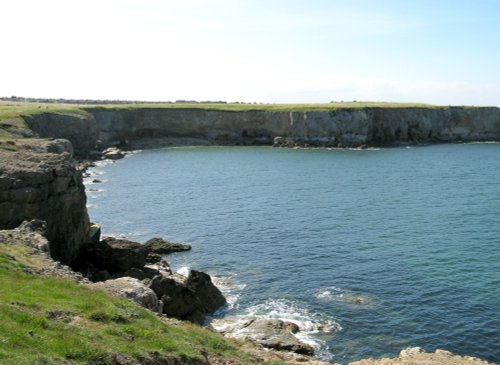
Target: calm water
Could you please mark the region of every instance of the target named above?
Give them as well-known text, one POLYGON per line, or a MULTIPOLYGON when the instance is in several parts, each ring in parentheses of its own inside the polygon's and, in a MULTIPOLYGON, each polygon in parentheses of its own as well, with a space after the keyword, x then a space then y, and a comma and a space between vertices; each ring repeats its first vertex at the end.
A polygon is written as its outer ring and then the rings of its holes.
POLYGON ((89 210, 92 219, 102 224, 104 233, 142 241, 154 236, 162 236, 170 240, 193 243, 193 251, 167 257, 173 269, 198 268, 213 274, 232 303, 223 314, 227 317, 252 315, 290 319, 300 324, 304 330, 303 339, 314 343, 319 357, 341 363, 367 357, 393 356, 406 346, 420 346, 427 350, 442 349, 500 362, 500 145, 471 144, 357 151, 297 150, 260 147, 215 147, 179 148, 145 151, 115 163, 98 166, 93 172, 101 175, 102 184, 86 184, 89 191, 89 210), (322 323, 338 329, 336 335, 320 327, 322 323))

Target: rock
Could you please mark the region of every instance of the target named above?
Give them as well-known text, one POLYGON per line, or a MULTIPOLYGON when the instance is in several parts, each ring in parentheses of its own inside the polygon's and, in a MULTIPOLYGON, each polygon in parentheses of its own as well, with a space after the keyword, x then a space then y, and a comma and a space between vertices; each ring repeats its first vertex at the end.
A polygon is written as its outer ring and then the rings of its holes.
POLYGON ((94 179, 93 178, 92 183, 102 183, 102 180, 98 179, 94 179))
POLYGON ((426 353, 419 347, 413 347, 413 348, 402 349, 398 358, 366 359, 350 363, 350 365, 488 365, 489 363, 480 359, 468 356, 461 356, 455 355, 448 351, 438 349, 433 353, 426 353))
POLYGON ((164 263, 168 265, 166 261, 164 260, 162 256, 154 253, 148 253, 148 255, 146 259, 146 262, 149 264, 153 264, 164 263))
POLYGON ((88 233, 90 243, 96 245, 99 243, 101 234, 101 229, 100 225, 93 223, 91 223, 89 230, 89 235, 88 233))
POLYGON ((159 271, 164 274, 170 274, 172 273, 169 265, 167 261, 160 255, 153 253, 148 253, 146 260, 146 266, 159 271))
POLYGON ((185 284, 186 278, 176 273, 167 276, 159 275, 153 278, 149 286, 164 303, 163 312, 168 315, 181 319, 186 319, 189 315, 198 310, 198 299, 195 294, 195 293, 188 289, 185 284))
POLYGON ((191 245, 187 244, 177 243, 168 242, 161 238, 153 238, 149 240, 143 245, 151 252, 158 254, 168 254, 176 252, 187 251, 191 250, 191 245))
POLYGON ((144 282, 153 278, 159 275, 168 275, 172 274, 170 270, 166 271, 155 265, 146 265, 140 269, 135 267, 123 272, 116 273, 114 276, 115 278, 122 277, 130 277, 135 278, 144 282))
POLYGON ((142 269, 146 263, 147 251, 141 244, 123 239, 118 239, 111 237, 105 237, 97 244, 90 243, 85 247, 86 251, 82 259, 86 265, 90 264, 101 270, 106 270, 113 274, 124 272, 130 269, 135 268, 142 269))
POLYGON ((69 145, 67 141, 61 140, 18 140, 15 145, 19 148, 15 151, 0 150, 0 229, 11 229, 17 227, 25 220, 38 219, 46 222, 46 237, 50 243, 50 253, 52 257, 66 264, 73 266, 88 238, 89 222, 86 207, 86 198, 81 173, 76 167, 69 151, 69 145))
POLYGON ((140 305, 157 313, 162 313, 162 305, 154 291, 149 288, 137 279, 129 277, 123 277, 117 279, 109 280, 97 283, 89 284, 90 287, 102 290, 112 295, 125 297, 132 300, 140 305))
POLYGON ((150 287, 164 303, 164 313, 181 319, 190 320, 197 323, 201 323, 205 315, 213 312, 227 303, 219 289, 213 284, 209 275, 197 271, 191 270, 187 278, 186 277, 176 273, 168 275, 159 275, 153 278, 150 284, 150 287))
POLYGON ((195 293, 196 296, 200 299, 201 305, 199 308, 203 313, 211 313, 226 304, 226 300, 220 291, 212 282, 211 277, 207 274, 201 271, 191 270, 187 278, 186 283, 187 288, 195 293))
MULTIPOLYGON (((115 276, 120 277, 129 277, 137 279, 141 281, 142 281, 147 278, 148 278, 145 273, 142 269, 135 268, 131 268, 123 273, 120 273, 115 276)), ((159 274, 158 272, 155 272, 155 275, 154 274, 151 278, 159 274)))
POLYGON ((116 147, 110 147, 102 152, 102 159, 106 159, 115 160, 121 159, 125 157, 125 155, 121 150, 116 147))
MULTIPOLYGON (((29 261, 24 262, 25 267, 21 270, 30 273, 56 277, 68 279, 75 282, 82 283, 89 283, 89 281, 80 274, 75 272, 68 266, 62 264, 49 256, 48 251, 49 242, 42 234, 45 228, 45 222, 38 220, 33 220, 24 223, 17 228, 10 230, 0 230, 0 244, 21 247, 23 246, 31 248, 29 251, 29 261)), ((13 255, 6 255, 6 259, 17 261, 15 250, 13 255)))
POLYGON ((256 342, 264 347, 282 351, 289 351, 300 354, 307 355, 314 355, 314 348, 311 346, 298 340, 293 334, 299 332, 299 329, 297 325, 293 323, 276 319, 255 319, 257 320, 250 321, 249 324, 240 331, 241 335, 256 342))

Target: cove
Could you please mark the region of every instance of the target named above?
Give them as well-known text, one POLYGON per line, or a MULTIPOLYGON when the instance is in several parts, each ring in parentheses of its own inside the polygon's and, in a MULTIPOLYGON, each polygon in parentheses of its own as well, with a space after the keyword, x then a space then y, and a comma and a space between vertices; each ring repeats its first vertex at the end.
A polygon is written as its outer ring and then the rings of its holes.
POLYGON ((104 234, 121 235, 140 242, 154 236, 192 243, 193 251, 166 257, 174 269, 197 267, 216 276, 232 304, 221 316, 271 316, 293 320, 307 328, 307 339, 318 346, 318 357, 342 363, 368 357, 394 356, 405 346, 419 346, 429 351, 439 348, 496 362, 500 361, 500 315, 500 221, 500 144, 450 144, 415 148, 375 149, 370 150, 278 149, 267 147, 187 147, 143 151, 112 164, 99 165, 92 172, 100 175, 101 184, 87 182, 88 208, 91 219, 102 224, 104 234), (321 330, 322 324, 336 328, 336 333, 321 330))

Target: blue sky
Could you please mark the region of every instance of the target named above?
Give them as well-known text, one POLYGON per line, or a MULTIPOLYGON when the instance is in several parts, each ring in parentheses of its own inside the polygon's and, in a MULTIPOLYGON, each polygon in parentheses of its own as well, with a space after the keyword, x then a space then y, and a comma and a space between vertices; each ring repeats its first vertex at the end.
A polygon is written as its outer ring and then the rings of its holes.
POLYGON ((0 59, 0 96, 11 96, 161 100, 184 99, 271 102, 327 102, 333 100, 376 100, 444 104, 500 105, 500 0, 451 1, 335 0, 261 0, 141 0, 97 0, 49 1, 17 0, 0 3, 3 55, 0 59))

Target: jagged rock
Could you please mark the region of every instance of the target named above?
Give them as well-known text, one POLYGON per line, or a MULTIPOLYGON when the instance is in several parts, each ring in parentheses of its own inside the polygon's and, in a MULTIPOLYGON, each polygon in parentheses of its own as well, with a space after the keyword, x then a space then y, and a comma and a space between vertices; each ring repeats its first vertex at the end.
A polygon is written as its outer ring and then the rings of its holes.
POLYGON ((193 270, 191 270, 187 278, 176 273, 169 275, 159 275, 153 278, 149 286, 163 302, 164 306, 163 310, 165 314, 199 323, 202 322, 204 315, 213 312, 220 307, 226 304, 226 300, 218 289, 212 282, 210 276, 204 273, 193 270))
POLYGON ((92 264, 97 268, 101 270, 106 270, 113 274, 121 272, 125 272, 130 269, 135 268, 142 269, 146 263, 147 251, 144 246, 138 243, 122 239, 118 239, 111 237, 105 237, 97 244, 89 243, 86 247, 86 251, 82 259, 88 264, 92 264))
POLYGON ((164 303, 163 309, 164 313, 184 320, 187 317, 193 312, 197 311, 197 304, 198 300, 193 292, 188 289, 185 284, 186 278, 178 274, 175 273, 168 276, 159 275, 153 278, 150 284, 150 287, 164 303))
POLYGON ((256 319, 249 322, 247 326, 240 330, 240 334, 258 343, 264 347, 282 351, 289 351, 306 355, 313 355, 314 351, 313 347, 300 341, 293 335, 299 331, 297 324, 276 319, 256 319))
POLYGON ((187 251, 191 250, 191 245, 188 244, 168 242, 161 238, 153 238, 148 240, 144 245, 150 252, 158 254, 168 254, 176 252, 187 251))
POLYGON ((186 285, 188 289, 194 292, 201 302, 200 310, 205 313, 212 313, 222 306, 226 304, 226 300, 218 288, 213 284, 210 276, 202 271, 190 270, 189 274, 186 281, 186 285))
POLYGON ((149 288, 137 279, 129 277, 124 277, 105 281, 91 284, 88 286, 102 290, 112 295, 125 297, 132 300, 142 306, 155 312, 162 313, 162 305, 154 291, 149 288))

